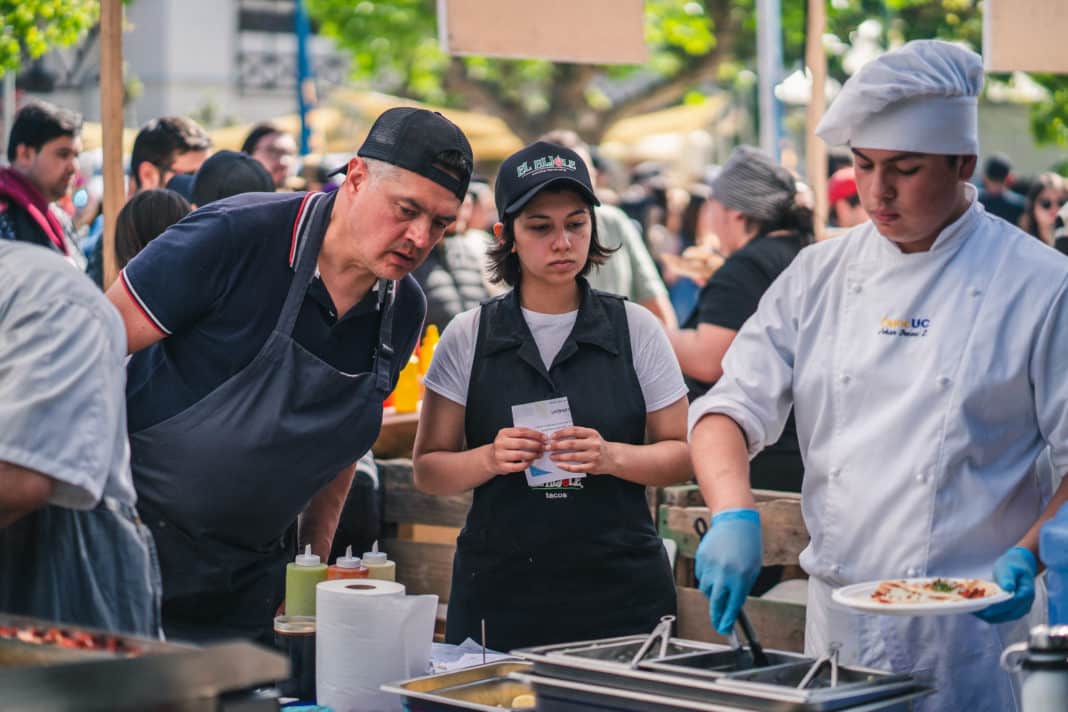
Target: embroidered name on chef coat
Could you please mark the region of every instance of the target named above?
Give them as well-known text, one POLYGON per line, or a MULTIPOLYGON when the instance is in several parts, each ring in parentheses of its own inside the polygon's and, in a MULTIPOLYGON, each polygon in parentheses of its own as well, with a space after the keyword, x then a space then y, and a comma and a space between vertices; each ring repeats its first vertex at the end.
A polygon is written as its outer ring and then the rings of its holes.
POLYGON ((902 319, 898 319, 887 317, 883 317, 880 322, 877 334, 885 336, 918 337, 925 337, 931 325, 931 319, 924 317, 915 317, 902 319))

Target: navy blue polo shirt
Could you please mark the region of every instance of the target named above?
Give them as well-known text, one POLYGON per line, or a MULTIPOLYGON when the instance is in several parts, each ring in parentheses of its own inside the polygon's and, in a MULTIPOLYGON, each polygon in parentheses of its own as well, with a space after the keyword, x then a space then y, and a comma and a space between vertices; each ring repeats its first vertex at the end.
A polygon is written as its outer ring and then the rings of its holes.
MULTIPOLYGON (((141 311, 168 337, 133 355, 128 365, 127 396, 129 432, 140 431, 181 412, 203 398, 251 362, 274 330, 294 275, 291 261, 300 248, 295 227, 305 194, 241 194, 199 208, 154 240, 125 267, 120 279, 141 311)), ((306 295, 292 335, 299 344, 337 369, 351 374, 370 371, 379 337, 380 316, 377 289, 339 318, 324 284, 316 276, 306 295)), ((392 376, 393 384, 417 343, 426 309, 425 299, 414 278, 407 276, 397 284, 393 332, 396 363, 392 376)))

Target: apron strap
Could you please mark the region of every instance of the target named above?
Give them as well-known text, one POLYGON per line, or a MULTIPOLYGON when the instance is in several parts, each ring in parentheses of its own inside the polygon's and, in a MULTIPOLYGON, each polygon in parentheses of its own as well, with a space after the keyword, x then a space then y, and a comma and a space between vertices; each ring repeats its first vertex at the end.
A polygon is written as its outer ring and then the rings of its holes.
POLYGON ((317 262, 328 223, 333 202, 326 194, 318 193, 310 196, 305 203, 301 212, 307 212, 306 217, 298 213, 296 222, 300 229, 296 238, 297 244, 293 279, 275 329, 288 336, 292 335, 293 329, 309 287, 317 269, 317 262))
POLYGON ((393 343, 393 325, 395 309, 397 282, 383 279, 379 281, 379 309, 381 316, 379 338, 374 367, 377 388, 381 391, 388 391, 391 387, 390 383, 394 362, 397 357, 393 343))

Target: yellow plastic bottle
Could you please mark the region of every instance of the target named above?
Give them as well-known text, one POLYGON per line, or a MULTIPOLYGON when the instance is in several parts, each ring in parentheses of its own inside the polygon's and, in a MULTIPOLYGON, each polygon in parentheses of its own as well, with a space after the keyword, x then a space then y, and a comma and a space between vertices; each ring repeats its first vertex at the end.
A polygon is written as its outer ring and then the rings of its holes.
POLYGON ((402 369, 392 396, 393 405, 397 413, 411 413, 416 412, 422 392, 422 385, 419 379, 419 359, 413 354, 410 358, 408 364, 402 369))
POLYGON ((377 541, 375 541, 371 551, 363 553, 362 562, 369 572, 369 578, 392 581, 396 581, 396 566, 394 561, 388 559, 388 555, 384 552, 379 551, 377 541))
POLYGON ((419 362, 419 372, 420 376, 424 376, 429 368, 434 352, 440 339, 439 331, 435 324, 428 325, 418 350, 419 362))

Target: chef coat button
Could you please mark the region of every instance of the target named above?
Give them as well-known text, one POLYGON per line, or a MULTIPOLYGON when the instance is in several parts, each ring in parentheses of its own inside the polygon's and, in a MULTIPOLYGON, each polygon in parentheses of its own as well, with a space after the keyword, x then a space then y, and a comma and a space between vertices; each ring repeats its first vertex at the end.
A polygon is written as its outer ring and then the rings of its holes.
POLYGON ((938 377, 937 381, 939 386, 945 388, 951 383, 951 379, 945 375, 938 377))
POLYGON ((841 472, 842 471, 838 468, 833 468, 829 473, 829 474, 832 479, 836 479, 840 476, 841 472))
POLYGON ((843 373, 839 375, 839 382, 843 385, 848 385, 851 379, 848 374, 843 373))
POLYGON ((837 576, 841 574, 842 570, 842 566, 838 564, 836 564, 832 566, 832 573, 837 576))
POLYGON ((926 484, 929 480, 929 476, 926 472, 922 472, 916 475, 916 480, 922 484, 926 484))
POLYGON ((973 287, 970 292, 971 296, 973 297, 977 297, 981 295, 982 294, 982 290, 978 288, 973 287))
POLYGON ((906 572, 906 576, 909 578, 917 578, 920 574, 920 570, 916 567, 909 567, 906 572))
POLYGON ((862 288, 860 284, 854 283, 850 285, 849 290, 851 293, 856 294, 860 293, 862 288))

